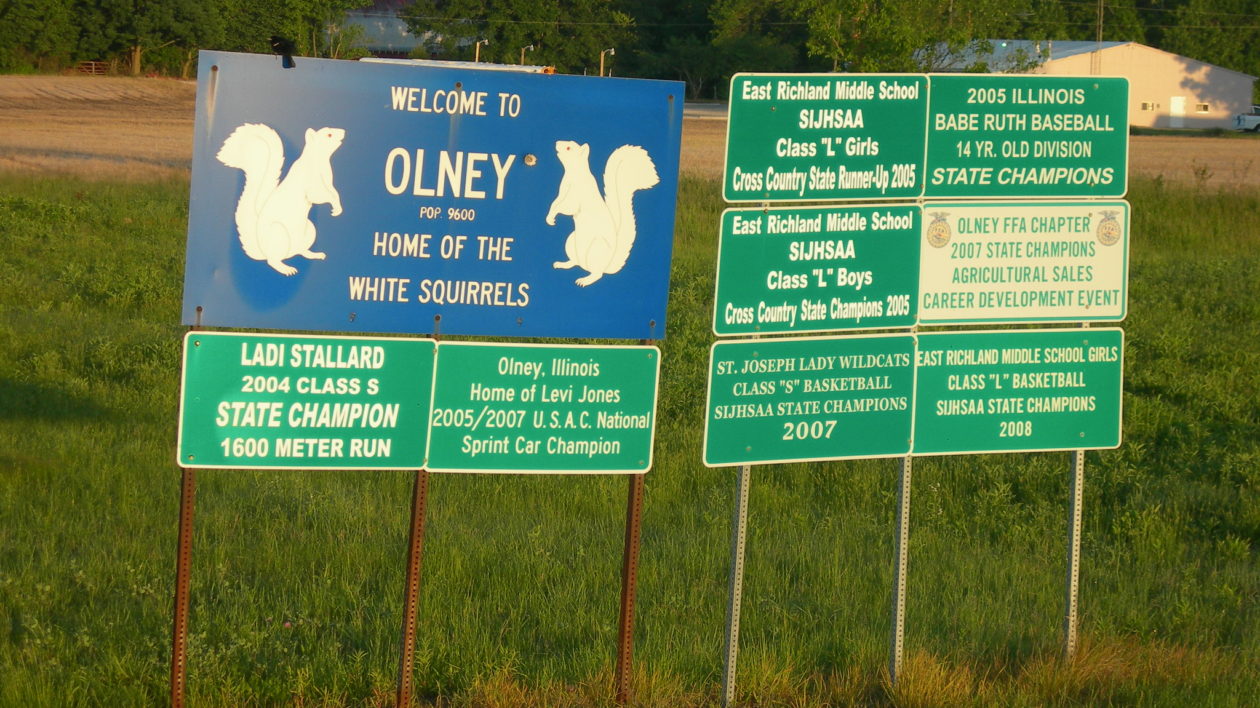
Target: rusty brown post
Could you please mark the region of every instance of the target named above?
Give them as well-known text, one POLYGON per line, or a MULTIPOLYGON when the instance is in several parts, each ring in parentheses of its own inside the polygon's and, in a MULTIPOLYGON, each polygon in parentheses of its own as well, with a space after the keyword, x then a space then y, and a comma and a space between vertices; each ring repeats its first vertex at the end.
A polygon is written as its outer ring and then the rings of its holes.
POLYGON ((196 477, 194 468, 184 468, 182 472, 175 593, 170 684, 170 703, 173 708, 182 708, 184 703, 186 680, 188 613, 190 590, 190 574, 196 477))
MULTIPOLYGON (((187 641, 190 592, 191 556, 196 484, 195 468, 182 468, 181 491, 177 548, 177 565, 172 630, 172 650, 170 684, 170 701, 172 708, 183 708, 186 689, 187 641)), ((197 305, 195 323, 189 331, 199 330, 202 325, 203 306, 197 305)))
POLYGON ((412 681, 416 625, 428 491, 429 471, 423 469, 416 472, 413 496, 405 597, 404 606, 403 635, 396 704, 400 708, 404 708, 410 704, 412 691, 412 681))
POLYGON ((625 705, 630 701, 631 693, 634 614, 636 593, 641 520, 644 491, 644 473, 630 475, 629 481, 620 609, 619 638, 616 674, 616 704, 625 705))

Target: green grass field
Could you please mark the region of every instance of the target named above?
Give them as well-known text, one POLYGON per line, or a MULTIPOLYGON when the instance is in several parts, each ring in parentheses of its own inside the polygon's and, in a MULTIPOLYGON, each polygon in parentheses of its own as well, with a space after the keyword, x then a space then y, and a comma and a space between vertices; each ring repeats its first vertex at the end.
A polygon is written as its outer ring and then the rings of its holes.
MULTIPOLYGON (((1131 295, 1126 331, 1125 442, 1118 450, 1087 454, 1080 655, 1071 665, 1060 661, 1070 462, 1066 453, 922 458, 914 469, 906 672, 895 688, 885 682, 898 465, 890 460, 754 467, 738 697, 746 705, 1253 705, 1260 692, 1260 411, 1260 197, 1139 181, 1132 185, 1131 295)), ((0 187, 0 705, 155 705, 167 699, 180 471, 174 465, 187 184, 115 184, 5 177, 0 187)), ((255 471, 198 471, 188 692, 191 705, 390 705, 396 683, 412 473, 255 471)), ((626 478, 436 475, 432 478, 414 682, 422 705, 601 706, 612 701, 626 478)), ((654 468, 647 476, 635 652, 636 702, 654 707, 719 704, 735 471, 705 469, 700 459, 719 197, 718 184, 685 180, 682 184, 654 468)))

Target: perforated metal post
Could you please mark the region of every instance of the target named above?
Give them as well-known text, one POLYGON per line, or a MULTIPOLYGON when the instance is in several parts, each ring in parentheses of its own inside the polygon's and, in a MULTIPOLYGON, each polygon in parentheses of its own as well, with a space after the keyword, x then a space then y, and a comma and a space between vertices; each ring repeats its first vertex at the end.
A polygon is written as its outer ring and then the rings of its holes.
MULTIPOLYGON (((1067 563, 1065 590, 1064 639, 1064 659, 1069 661, 1075 656, 1078 638, 1078 613, 1079 581, 1083 494, 1085 463, 1085 450, 1072 451, 1073 474, 1070 488, 1067 563)), ((1089 328, 1090 322, 1083 322, 1080 327, 1089 328)))
POLYGON ((631 698, 633 636, 641 521, 645 473, 630 475, 627 503, 627 511, 620 611, 618 651, 616 673, 616 703, 624 706, 631 698))
POLYGON ((899 503, 897 516, 896 559, 894 569, 892 609, 892 625, 889 667, 890 682, 895 685, 901 672, 902 665, 906 601, 906 583, 908 564, 908 552, 911 484, 912 476, 912 456, 907 456, 901 459, 901 475, 899 487, 899 503))
POLYGON ((176 579, 173 616, 173 629, 170 686, 170 703, 173 708, 181 708, 184 704, 186 684, 187 638, 190 589, 190 573, 196 479, 194 468, 185 468, 182 473, 178 536, 176 579))
POLYGON ((745 465, 739 468, 736 504, 734 509, 731 548, 731 573, 729 583, 725 664, 723 678, 723 705, 729 707, 734 700, 742 594, 749 492, 751 477, 751 466, 745 465))
POLYGON ((1070 494, 1070 520, 1068 534, 1066 592, 1064 627, 1064 658, 1071 661, 1077 650, 1078 604, 1082 518, 1083 491, 1085 464, 1085 450, 1072 451, 1073 473, 1070 494))
POLYGON ((403 634, 396 704, 400 708, 410 705, 411 696, 417 613, 421 572, 425 521, 427 506, 429 472, 423 469, 416 472, 413 495, 404 609, 403 634))
MULTIPOLYGON (((191 554, 195 503, 196 481, 195 468, 182 468, 181 490, 177 547, 177 566, 172 628, 172 652, 170 682, 170 700, 172 708, 183 708, 186 690, 187 658, 187 637, 190 594, 191 554)), ((204 309, 199 304, 195 310, 195 323, 190 331, 201 329, 204 309)))

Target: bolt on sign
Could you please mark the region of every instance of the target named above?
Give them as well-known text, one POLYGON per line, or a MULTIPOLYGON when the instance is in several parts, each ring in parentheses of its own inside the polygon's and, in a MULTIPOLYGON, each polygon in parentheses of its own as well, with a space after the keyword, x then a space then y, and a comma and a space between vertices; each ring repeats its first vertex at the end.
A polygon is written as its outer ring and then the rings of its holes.
POLYGON ((1089 329, 919 333, 918 338, 914 446, 915 455, 1097 449, 1118 447, 1121 440, 1121 407, 1123 352, 1122 329, 1089 329))
POLYGON ((704 463, 708 466, 902 456, 910 453, 914 377, 914 337, 908 334, 887 336, 857 335, 840 338, 800 338, 717 342, 712 346, 704 443, 704 463))
POLYGON ((1126 78, 952 74, 907 75, 836 74, 738 74, 732 77, 723 196, 729 202, 847 201, 922 198, 1012 198, 1121 197, 1127 189, 1128 125, 1128 82, 1126 78))
POLYGON ((1121 197, 1127 191, 1128 133, 1128 80, 1123 78, 970 74, 935 75, 930 76, 925 198, 974 197, 1121 197))
POLYGON ((1123 338, 1120 329, 1059 329, 869 335, 718 342, 712 347, 703 461, 710 466, 940 454, 968 454, 1113 448, 1120 444, 1121 387, 1123 338))
POLYGON ((816 208, 730 209, 722 214, 717 269, 713 331, 719 336, 908 327, 915 323, 913 307, 918 298, 917 263, 921 210, 915 205, 883 205, 870 207, 820 207, 816 208))
POLYGON ((664 338, 684 87, 678 82, 554 75, 427 64, 360 62, 307 58, 287 70, 270 56, 204 51, 200 53, 182 322, 192 325, 342 332, 391 332, 523 337, 664 338))
POLYGON ((925 207, 919 282, 921 300, 917 315, 922 324, 1072 321, 1119 321, 1125 318, 1127 304, 1129 209, 1127 202, 1091 202, 989 203, 934 203, 925 207))
POLYGON ((180 466, 201 468, 374 469, 418 469, 424 466, 436 342, 428 339, 354 338, 194 331, 185 336, 177 453, 180 466))
POLYGON ((651 468, 660 357, 660 350, 653 346, 579 346, 445 342, 439 346, 428 468, 436 472, 609 473, 641 473, 651 468))
POLYGON ((723 188, 725 201, 828 201, 912 198, 922 195, 927 99, 926 75, 892 74, 735 74, 731 79, 728 132, 723 188))
POLYGON ((1126 317, 1129 210, 1128 202, 937 202, 926 206, 899 204, 864 206, 750 208, 726 210, 721 221, 713 328, 719 336, 910 327, 916 324, 953 324, 1118 321, 1126 317))

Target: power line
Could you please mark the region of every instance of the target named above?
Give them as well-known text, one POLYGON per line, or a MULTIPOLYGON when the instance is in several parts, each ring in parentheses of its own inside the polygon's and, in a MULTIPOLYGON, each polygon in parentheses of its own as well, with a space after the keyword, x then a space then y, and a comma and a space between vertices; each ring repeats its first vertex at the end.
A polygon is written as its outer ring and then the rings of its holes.
MULTIPOLYGON (((1117 7, 1111 4, 1108 8, 1114 12, 1120 10, 1131 10, 1137 13, 1157 12, 1174 13, 1183 13, 1214 17, 1239 17, 1252 18, 1256 17, 1256 13, 1227 13, 1210 10, 1200 10, 1192 9, 1185 5, 1175 8, 1165 8, 1129 6, 1117 7)), ((1060 0, 1059 4, 1095 8, 1097 4, 1093 2, 1087 2, 1083 0, 1060 0)))
MULTIPOLYGON (((703 23, 699 22, 691 23, 676 22, 668 23, 642 23, 631 18, 630 23, 616 22, 608 22, 557 20, 521 20, 490 18, 456 18, 436 16, 415 16, 406 18, 419 21, 432 21, 446 23, 491 24, 551 25, 566 26, 626 26, 631 25, 637 27, 712 27, 712 23, 703 23)), ((356 16, 367 17, 390 18, 405 19, 398 16, 385 13, 357 13, 356 16)), ((777 24, 804 25, 804 22, 762 23, 765 24, 777 24)))
MULTIPOLYGON (((684 23, 680 22, 662 23, 641 23, 631 18, 630 23, 562 20, 523 20, 488 18, 467 18, 432 16, 418 16, 405 19, 445 23, 526 25, 543 26, 596 26, 619 27, 712 27, 714 23, 684 23)), ((1259 30, 1260 25, 1151 24, 1138 22, 1143 29, 1180 29, 1259 30)), ((756 24, 763 26, 805 27, 809 24, 804 21, 764 21, 756 24)), ((1097 24, 1092 21, 1064 21, 1051 24, 1066 27, 1093 27, 1097 24)), ((1255 14, 1233 13, 1223 13, 1217 14, 1204 12, 1197 14, 1208 15, 1214 18, 1239 17, 1256 18, 1255 14)), ((386 13, 362 12, 354 16, 397 19, 404 18, 386 13)), ((1096 3, 1078 2, 1064 0, 1062 4, 1095 7, 1096 3)), ((1161 8, 1151 8, 1167 12, 1177 11, 1161 8)))
MULTIPOLYGON (((1173 25, 1163 24, 1150 24, 1140 23, 1138 29, 1191 29, 1228 30, 1260 30, 1260 25, 1193 25, 1177 24, 1173 25)), ((1069 22, 1053 23, 1058 26, 1069 27, 1096 27, 1096 22, 1079 21, 1077 22, 1069 22)), ((1071 41, 1085 41, 1083 40, 1067 40, 1071 41)))

